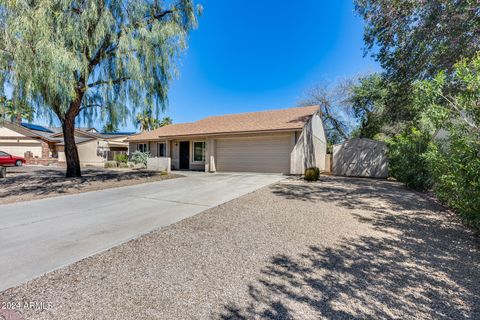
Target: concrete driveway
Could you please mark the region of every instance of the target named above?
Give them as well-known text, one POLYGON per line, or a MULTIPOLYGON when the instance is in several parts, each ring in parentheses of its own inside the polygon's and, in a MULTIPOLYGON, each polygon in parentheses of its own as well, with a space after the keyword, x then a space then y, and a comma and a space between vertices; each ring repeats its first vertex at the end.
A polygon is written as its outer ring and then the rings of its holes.
POLYGON ((37 277, 45 273, 77 261, 160 227, 174 223, 283 179, 281 175, 257 174, 213 174, 195 173, 183 178, 106 190, 0 206, 0 291, 37 277))

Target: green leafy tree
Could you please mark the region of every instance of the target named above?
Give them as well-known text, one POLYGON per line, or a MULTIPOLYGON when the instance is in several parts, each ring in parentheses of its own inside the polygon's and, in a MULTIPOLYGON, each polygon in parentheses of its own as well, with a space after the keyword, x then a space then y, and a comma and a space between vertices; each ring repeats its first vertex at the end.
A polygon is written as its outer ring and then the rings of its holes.
POLYGON ((447 77, 445 72, 439 72, 433 79, 415 82, 414 106, 420 111, 418 120, 408 129, 388 139, 390 166, 392 175, 410 187, 421 190, 433 189, 438 199, 457 211, 468 223, 480 230, 480 56, 472 60, 463 60, 456 65, 451 75, 447 77))
POLYGON ((449 1, 441 0, 417 1, 395 0, 355 0, 356 11, 361 15, 366 22, 364 36, 366 47, 380 63, 387 75, 391 77, 400 83, 421 79, 426 79, 434 76, 441 71, 449 72, 453 70, 455 63, 463 58, 473 58, 480 49, 480 13, 478 0, 470 0, 449 1))
POLYGON ((118 132, 118 125, 116 123, 112 123, 110 122, 105 124, 102 130, 102 132, 107 133, 113 133, 118 132))
POLYGON ((366 111, 360 115, 362 126, 356 131, 373 136, 376 131, 389 137, 391 173, 411 187, 424 190, 432 187, 437 197, 454 209, 470 223, 480 230, 480 56, 480 12, 477 0, 445 1, 441 0, 423 1, 385 0, 355 0, 356 8, 366 23, 364 37, 367 52, 371 52, 384 69, 381 82, 363 83, 355 94, 357 109, 366 111), (387 95, 378 95, 384 89, 387 95))
POLYGON ((198 11, 191 0, 178 0, 166 2, 154 0, 120 1, 88 0, 83 1, 49 0, 28 1, 24 0, 5 0, 0 3, 0 88, 7 84, 15 89, 16 95, 14 100, 28 102, 35 106, 37 112, 55 115, 61 123, 65 142, 66 177, 82 176, 74 135, 76 117, 109 117, 114 123, 131 115, 135 106, 142 105, 147 109, 162 109, 167 101, 168 85, 174 71, 174 61, 186 46, 186 38, 190 30, 196 26, 198 11))
POLYGON ((33 108, 28 104, 24 102, 20 101, 17 103, 10 99, 8 99, 3 95, 0 99, 0 118, 14 122, 19 123, 24 119, 31 121, 33 120, 33 116, 34 112, 33 108))
POLYGON ((168 117, 164 117, 161 121, 160 119, 159 126, 161 127, 172 124, 173 122, 172 118, 168 117))
POLYGON ((159 120, 155 117, 153 116, 151 111, 150 110, 146 110, 141 113, 137 115, 136 120, 138 126, 141 131, 150 131, 173 123, 173 120, 169 117, 164 117, 163 119, 159 120))
POLYGON ((469 223, 480 231, 480 54, 474 60, 463 60, 456 65, 452 77, 446 77, 445 72, 440 72, 434 79, 417 83, 415 96, 418 107, 423 110, 420 122, 424 132, 431 134, 433 138, 428 148, 422 156, 426 163, 433 182, 433 190, 439 199, 453 208, 469 223))
POLYGON ((365 53, 370 53, 378 61, 384 70, 382 74, 388 91, 384 104, 386 117, 384 120, 389 124, 407 123, 415 120, 419 115, 420 110, 416 109, 412 100, 414 93, 413 83, 418 80, 432 79, 440 70, 450 75, 456 62, 464 58, 473 58, 480 47, 480 12, 477 0, 446 1, 442 0, 417 1, 395 0, 355 0, 356 10, 365 21, 364 39, 365 43, 365 53))
POLYGON ((360 78, 356 84, 352 86, 349 100, 356 118, 359 119, 359 126, 353 135, 372 139, 376 137, 382 130, 386 122, 385 116, 385 104, 388 92, 382 77, 380 74, 374 74, 360 78))
POLYGON ((139 126, 140 131, 150 131, 155 129, 159 127, 159 122, 157 118, 153 116, 151 110, 146 110, 141 113, 138 114, 136 118, 137 125, 139 126))

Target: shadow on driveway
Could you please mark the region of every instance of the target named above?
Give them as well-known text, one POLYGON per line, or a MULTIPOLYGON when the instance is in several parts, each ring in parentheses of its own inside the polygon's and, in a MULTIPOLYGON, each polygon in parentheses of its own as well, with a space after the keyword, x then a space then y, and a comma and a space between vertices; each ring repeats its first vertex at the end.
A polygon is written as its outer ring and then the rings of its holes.
POLYGON ((273 256, 261 271, 261 276, 248 286, 250 300, 243 304, 231 303, 224 306, 221 319, 306 319, 323 317, 334 319, 367 318, 389 318, 480 319, 480 242, 477 236, 465 229, 456 219, 427 200, 395 183, 377 180, 328 177, 317 183, 281 183, 271 187, 273 193, 280 197, 297 201, 328 202, 351 209, 351 214, 361 223, 369 224, 376 234, 344 239, 333 247, 314 246, 306 247, 303 253, 293 256, 281 254, 273 256))

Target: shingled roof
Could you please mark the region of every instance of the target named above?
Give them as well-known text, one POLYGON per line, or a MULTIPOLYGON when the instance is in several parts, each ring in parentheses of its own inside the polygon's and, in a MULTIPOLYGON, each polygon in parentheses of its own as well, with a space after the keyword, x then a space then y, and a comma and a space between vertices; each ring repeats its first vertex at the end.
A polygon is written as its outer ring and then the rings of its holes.
POLYGON ((277 131, 302 129, 310 117, 319 110, 319 106, 309 106, 286 109, 226 115, 220 116, 211 116, 192 123, 185 123, 168 125, 151 131, 146 131, 128 138, 127 141, 141 141, 175 137, 237 133, 243 133, 277 131))

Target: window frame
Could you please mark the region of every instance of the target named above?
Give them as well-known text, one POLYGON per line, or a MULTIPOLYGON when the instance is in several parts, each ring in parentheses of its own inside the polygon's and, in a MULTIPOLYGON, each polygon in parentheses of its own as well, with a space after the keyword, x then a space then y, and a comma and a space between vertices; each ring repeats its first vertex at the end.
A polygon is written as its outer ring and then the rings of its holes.
POLYGON ((206 151, 207 147, 206 145, 206 141, 202 140, 198 140, 196 141, 192 141, 192 157, 193 163, 205 163, 206 159, 206 151), (196 160, 195 157, 195 144, 197 143, 202 143, 203 145, 203 159, 201 160, 196 160))
POLYGON ((157 145, 157 157, 167 157, 167 143, 165 142, 158 142, 157 145), (163 149, 164 153, 162 156, 160 153, 160 149, 161 151, 160 145, 163 145, 163 149))
POLYGON ((137 147, 136 151, 139 151, 144 153, 148 153, 150 151, 149 148, 149 143, 137 143, 137 147), (144 145, 145 147, 145 149, 143 151, 139 149, 142 149, 139 147, 144 145))

